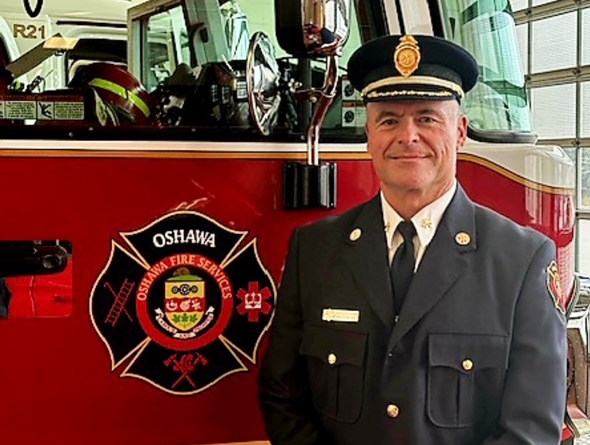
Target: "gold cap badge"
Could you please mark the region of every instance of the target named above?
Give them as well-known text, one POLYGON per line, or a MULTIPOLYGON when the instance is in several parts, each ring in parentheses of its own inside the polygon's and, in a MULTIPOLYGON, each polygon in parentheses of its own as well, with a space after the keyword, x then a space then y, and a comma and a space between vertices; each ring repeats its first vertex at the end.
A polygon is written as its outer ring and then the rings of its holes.
POLYGON ((396 48, 394 55, 395 67, 403 77, 409 77, 419 66, 421 55, 417 40, 409 34, 400 38, 400 43, 396 48))

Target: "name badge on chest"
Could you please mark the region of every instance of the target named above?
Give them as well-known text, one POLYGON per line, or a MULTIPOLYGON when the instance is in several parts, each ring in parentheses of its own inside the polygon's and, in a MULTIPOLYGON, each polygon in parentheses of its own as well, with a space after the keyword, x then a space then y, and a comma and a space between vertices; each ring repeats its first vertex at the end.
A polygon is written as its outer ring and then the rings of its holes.
POLYGON ((356 310, 336 309, 327 308, 323 309, 322 316, 322 320, 328 322, 337 322, 354 323, 358 323, 360 318, 360 311, 356 310))

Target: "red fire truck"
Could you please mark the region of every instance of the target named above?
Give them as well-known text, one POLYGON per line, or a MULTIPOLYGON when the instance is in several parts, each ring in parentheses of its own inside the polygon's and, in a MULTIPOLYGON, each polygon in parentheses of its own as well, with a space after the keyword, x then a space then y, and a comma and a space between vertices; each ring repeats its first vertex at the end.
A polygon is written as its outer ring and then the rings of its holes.
POLYGON ((108 0, 77 2, 14 0, 14 9, 0 13, 0 188, 0 201, 5 217, 0 220, 0 273, 10 294, 6 320, 0 321, 0 349, 5 356, 0 372, 3 391, 1 440, 8 444, 169 445, 241 443, 266 440, 256 402, 257 366, 272 317, 288 239, 295 226, 347 209, 375 195, 379 187, 365 149, 364 105, 347 80, 346 62, 356 47, 373 38, 391 33, 432 34, 448 37, 472 51, 481 67, 481 80, 462 104, 470 119, 469 142, 459 156, 459 181, 474 200, 551 237, 557 244, 565 307, 576 314, 571 336, 569 416, 563 432, 563 444, 584 433, 587 403, 585 323, 588 303, 579 301, 574 272, 574 165, 559 147, 537 145, 531 121, 509 2, 480 0, 399 0, 394 2, 335 0, 108 0))

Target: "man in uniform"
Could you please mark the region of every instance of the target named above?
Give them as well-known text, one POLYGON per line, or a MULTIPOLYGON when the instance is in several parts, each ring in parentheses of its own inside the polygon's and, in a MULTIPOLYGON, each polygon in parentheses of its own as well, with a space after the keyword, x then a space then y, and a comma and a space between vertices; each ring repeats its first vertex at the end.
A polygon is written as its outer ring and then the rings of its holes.
POLYGON ((382 189, 374 199, 341 215, 300 228, 293 233, 260 379, 260 406, 272 445, 554 445, 559 444, 566 401, 566 322, 560 300, 554 244, 546 237, 471 202, 455 179, 457 152, 466 142, 468 121, 459 108, 461 99, 477 82, 478 68, 472 56, 460 46, 433 36, 387 36, 367 43, 351 56, 347 70, 351 83, 362 93, 367 109, 368 150, 382 189))

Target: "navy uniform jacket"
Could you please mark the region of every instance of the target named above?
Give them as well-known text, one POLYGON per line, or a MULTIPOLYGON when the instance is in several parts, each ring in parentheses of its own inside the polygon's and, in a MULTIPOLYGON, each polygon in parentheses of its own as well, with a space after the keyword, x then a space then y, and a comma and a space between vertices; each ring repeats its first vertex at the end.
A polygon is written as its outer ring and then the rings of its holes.
POLYGON ((415 274, 398 321, 394 320, 383 217, 378 197, 345 213, 296 230, 292 238, 269 342, 260 375, 260 404, 269 437, 273 445, 517 445, 557 445, 560 441, 566 401, 566 322, 548 290, 548 266, 555 257, 555 246, 549 239, 471 202, 459 186, 415 274), (358 312, 358 322, 325 321, 324 310, 328 308, 358 312), (455 236, 463 231, 471 236, 468 245, 459 245, 455 236), (353 241, 350 233, 359 228, 362 236, 353 241))

